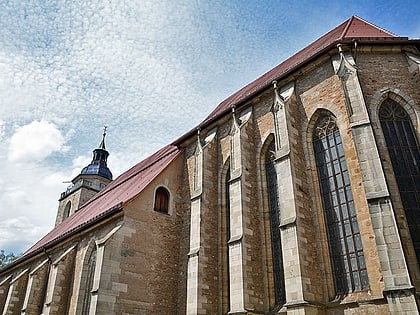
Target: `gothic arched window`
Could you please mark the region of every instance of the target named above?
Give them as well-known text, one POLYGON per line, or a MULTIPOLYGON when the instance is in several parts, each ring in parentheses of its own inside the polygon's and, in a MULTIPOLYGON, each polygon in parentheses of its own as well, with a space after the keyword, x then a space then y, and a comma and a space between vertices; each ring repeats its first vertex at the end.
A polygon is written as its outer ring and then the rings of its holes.
POLYGON ((84 282, 85 283, 82 310, 82 314, 84 315, 88 315, 89 313, 90 308, 93 285, 96 263, 97 252, 96 245, 94 245, 90 253, 89 257, 85 262, 86 266, 84 282))
POLYGON ((335 119, 332 115, 323 115, 316 121, 313 137, 314 150, 327 227, 331 266, 333 272, 336 295, 342 295, 351 292, 363 290, 368 288, 368 279, 362 245, 350 183, 350 180, 345 159, 342 141, 335 119))
POLYGON ((420 263, 420 151, 419 146, 412 123, 408 114, 399 104, 388 97, 382 104, 379 111, 379 118, 397 183, 405 213, 409 229, 417 258, 418 263, 420 263))
POLYGON ((265 164, 267 187, 268 198, 270 211, 269 211, 271 234, 272 251, 275 294, 275 300, 277 305, 286 303, 284 274, 282 254, 282 248, 279 225, 280 225, 280 214, 278 192, 277 174, 275 168, 274 156, 275 148, 274 141, 272 141, 267 150, 265 160, 265 164))
POLYGON ((169 214, 169 201, 170 195, 169 191, 165 188, 161 186, 156 189, 155 196, 154 210, 158 212, 169 214))

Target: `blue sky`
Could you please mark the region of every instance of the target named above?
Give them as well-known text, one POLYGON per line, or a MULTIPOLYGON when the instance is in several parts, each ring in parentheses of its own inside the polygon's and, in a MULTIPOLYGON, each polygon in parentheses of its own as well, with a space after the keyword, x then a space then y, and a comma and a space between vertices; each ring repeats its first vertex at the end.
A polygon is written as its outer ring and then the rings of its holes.
POLYGON ((100 143, 103 125, 108 125, 107 147, 110 153, 109 166, 115 177, 128 168, 196 126, 203 119, 224 99, 353 15, 359 16, 398 35, 413 38, 420 38, 420 15, 417 1, 206 1, 92 0, 16 1, 0 1, 0 249, 17 253, 24 251, 53 227, 60 193, 65 190, 68 184, 92 158, 92 150, 100 143))

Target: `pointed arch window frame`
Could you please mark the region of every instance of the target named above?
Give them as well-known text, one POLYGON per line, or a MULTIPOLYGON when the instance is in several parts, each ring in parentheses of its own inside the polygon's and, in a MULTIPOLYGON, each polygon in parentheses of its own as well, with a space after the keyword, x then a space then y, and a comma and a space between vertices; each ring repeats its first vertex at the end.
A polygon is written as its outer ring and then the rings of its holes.
POLYGON ((268 202, 269 212, 269 234, 271 246, 272 268, 274 284, 274 296, 276 305, 284 305, 286 302, 286 293, 284 271, 280 226, 281 220, 279 193, 277 177, 277 172, 275 168, 276 152, 276 147, 274 137, 271 137, 266 140, 265 150, 263 150, 263 161, 264 175, 266 187, 266 197, 268 202))
POLYGON ((413 245, 417 263, 420 267, 420 160, 419 137, 414 126, 412 119, 404 106, 395 99, 391 98, 392 94, 388 94, 379 105, 378 112, 378 120, 380 124, 386 147, 392 167, 400 196, 413 245))
POLYGON ((316 119, 312 131, 312 143, 321 200, 330 258, 330 265, 334 286, 334 298, 354 292, 370 289, 360 232, 358 224, 349 175, 340 132, 334 115, 326 110, 321 112, 316 119))

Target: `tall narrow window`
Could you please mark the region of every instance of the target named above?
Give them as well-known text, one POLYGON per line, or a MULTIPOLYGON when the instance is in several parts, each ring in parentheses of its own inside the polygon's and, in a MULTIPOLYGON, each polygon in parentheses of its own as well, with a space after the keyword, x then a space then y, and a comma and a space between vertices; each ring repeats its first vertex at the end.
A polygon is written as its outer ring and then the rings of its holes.
POLYGON ((95 244, 91 251, 89 258, 85 261, 86 265, 86 272, 84 292, 83 302, 82 309, 82 314, 84 315, 88 315, 89 313, 90 308, 93 284, 96 264, 96 262, 97 252, 96 247, 95 244))
POLYGON ((351 292, 367 289, 369 285, 362 245, 350 183, 350 180, 345 160, 343 146, 338 128, 336 124, 335 119, 332 115, 323 115, 318 120, 315 127, 313 138, 313 143, 326 221, 332 268, 334 279, 336 295, 342 295, 351 292))
POLYGON ((280 222, 280 215, 278 193, 277 175, 273 159, 275 150, 274 141, 272 141, 266 153, 265 163, 267 186, 268 198, 270 210, 271 245, 272 247, 273 269, 276 305, 284 304, 286 301, 285 292, 284 271, 283 267, 282 250, 280 230, 279 228, 280 222))
POLYGON ((169 211, 169 199, 170 195, 168 190, 163 187, 158 187, 156 190, 155 195, 155 199, 154 210, 159 212, 166 213, 166 215, 169 211))
POLYGON ((71 206, 71 201, 68 201, 65 207, 63 214, 63 220, 67 218, 68 216, 69 218, 71 206))
POLYGON ((420 265, 420 152, 419 145, 412 123, 408 114, 398 103, 393 100, 388 98, 382 104, 379 113, 379 117, 386 142, 391 161, 405 213, 408 225, 418 262, 420 265))

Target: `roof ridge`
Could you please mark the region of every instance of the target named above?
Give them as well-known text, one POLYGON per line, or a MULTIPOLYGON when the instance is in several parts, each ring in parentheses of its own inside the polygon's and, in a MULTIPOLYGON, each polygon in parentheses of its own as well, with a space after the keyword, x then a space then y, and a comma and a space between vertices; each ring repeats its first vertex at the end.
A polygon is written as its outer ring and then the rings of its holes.
MULTIPOLYGON (((352 17, 345 21, 346 22, 343 22, 347 24, 344 29, 340 36, 339 37, 340 41, 341 40, 345 37, 345 35, 350 27, 352 22, 355 18, 355 16, 352 16, 352 17)), ((343 24, 342 22, 341 26, 343 24)))

